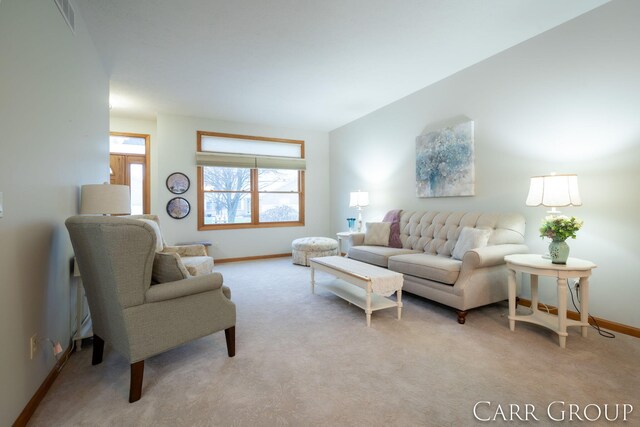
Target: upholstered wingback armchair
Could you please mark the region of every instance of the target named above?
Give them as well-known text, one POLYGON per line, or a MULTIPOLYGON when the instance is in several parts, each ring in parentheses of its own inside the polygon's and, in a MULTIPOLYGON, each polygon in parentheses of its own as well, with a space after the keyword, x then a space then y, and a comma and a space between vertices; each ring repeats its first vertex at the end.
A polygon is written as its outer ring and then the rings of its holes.
POLYGON ((131 363, 130 403, 140 399, 145 359, 195 339, 223 330, 225 331, 228 354, 232 358, 235 353, 235 335, 236 307, 231 301, 229 289, 223 286, 223 278, 219 273, 183 278, 179 271, 171 274, 179 280, 151 285, 156 264, 156 233, 149 224, 137 220, 119 217, 75 216, 67 219, 66 223, 82 277, 93 322, 94 342, 92 363, 96 365, 102 362, 104 342, 108 342, 115 350, 125 356, 131 363))
POLYGON ((201 244, 183 245, 167 245, 164 239, 160 227, 158 215, 143 214, 141 215, 129 215, 124 218, 138 219, 149 223, 157 234, 157 252, 171 256, 176 257, 176 262, 181 262, 191 276, 196 276, 213 272, 214 262, 212 257, 208 256, 205 246, 201 244))

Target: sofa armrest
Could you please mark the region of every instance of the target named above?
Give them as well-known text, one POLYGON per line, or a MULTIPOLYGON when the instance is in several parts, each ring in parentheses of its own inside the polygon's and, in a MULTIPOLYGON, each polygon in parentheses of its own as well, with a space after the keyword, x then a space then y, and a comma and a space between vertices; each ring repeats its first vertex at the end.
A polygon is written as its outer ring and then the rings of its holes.
POLYGON ((186 245, 176 246, 166 245, 162 252, 169 253, 177 253, 180 257, 191 256, 208 256, 205 246, 201 244, 195 244, 191 245, 186 245))
POLYGON ((223 283, 223 276, 219 273, 212 273, 206 275, 188 278, 181 280, 154 285, 149 288, 145 294, 145 303, 157 302, 179 298, 195 294, 212 291, 221 288, 223 283))
POLYGON ((348 247, 356 246, 360 246, 364 245, 364 243, 365 233, 353 233, 349 235, 348 242, 349 243, 348 247))
POLYGON ((463 268, 477 268, 488 267, 505 263, 504 259, 505 255, 528 253, 529 249, 526 245, 518 244, 501 244, 499 245, 493 245, 475 249, 466 252, 463 258, 463 268))

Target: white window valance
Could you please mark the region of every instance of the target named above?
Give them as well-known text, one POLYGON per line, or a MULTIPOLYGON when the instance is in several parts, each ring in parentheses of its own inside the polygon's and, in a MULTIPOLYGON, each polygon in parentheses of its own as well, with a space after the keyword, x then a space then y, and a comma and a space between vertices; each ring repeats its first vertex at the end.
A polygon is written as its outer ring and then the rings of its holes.
POLYGON ((241 154, 203 152, 196 152, 196 162, 198 166, 212 166, 223 167, 246 168, 279 169, 302 170, 306 170, 306 160, 301 158, 241 154))

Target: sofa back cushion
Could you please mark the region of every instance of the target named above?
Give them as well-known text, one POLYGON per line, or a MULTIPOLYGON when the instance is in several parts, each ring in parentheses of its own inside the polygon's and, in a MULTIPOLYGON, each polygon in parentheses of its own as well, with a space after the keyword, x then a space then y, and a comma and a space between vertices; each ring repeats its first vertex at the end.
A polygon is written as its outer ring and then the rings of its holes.
POLYGON ((488 245, 507 244, 524 244, 525 219, 521 214, 511 213, 448 212, 424 211, 405 211, 401 213, 400 226, 400 237, 403 247, 407 249, 420 250, 426 253, 445 256, 450 256, 455 246, 461 232, 464 227, 491 229, 488 245))

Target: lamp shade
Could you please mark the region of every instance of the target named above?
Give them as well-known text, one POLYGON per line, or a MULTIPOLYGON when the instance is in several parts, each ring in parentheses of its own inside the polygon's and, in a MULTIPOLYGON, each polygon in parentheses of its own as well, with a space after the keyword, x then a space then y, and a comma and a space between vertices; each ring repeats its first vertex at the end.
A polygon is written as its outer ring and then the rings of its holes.
POLYGON ((549 207, 578 206, 582 205, 578 187, 577 175, 573 174, 553 174, 549 175, 532 177, 530 181, 530 187, 526 203, 527 206, 537 206, 541 205, 549 207))
POLYGON ((106 184, 97 184, 83 185, 81 189, 81 203, 80 214, 128 214, 131 212, 130 197, 130 190, 128 186, 124 185, 114 185, 106 184))
POLYGON ((364 207, 369 205, 369 193, 358 190, 357 192, 351 192, 350 195, 350 202, 349 206, 352 207, 364 207))

